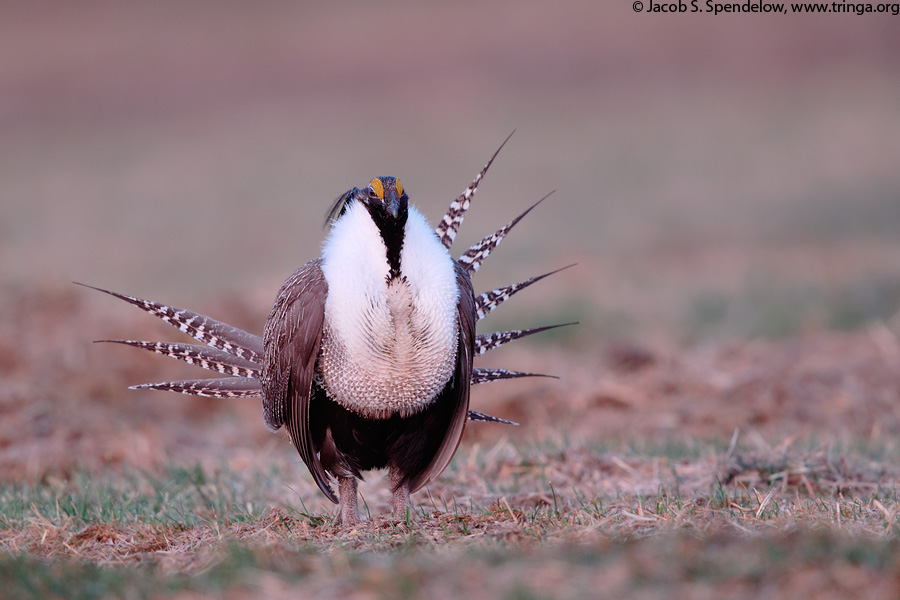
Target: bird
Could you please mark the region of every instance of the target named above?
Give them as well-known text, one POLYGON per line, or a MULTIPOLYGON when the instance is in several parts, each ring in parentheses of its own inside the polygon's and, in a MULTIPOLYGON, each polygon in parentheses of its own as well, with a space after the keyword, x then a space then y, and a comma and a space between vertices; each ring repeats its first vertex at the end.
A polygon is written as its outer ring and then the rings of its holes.
POLYGON ((409 518, 410 495, 423 488, 446 468, 459 446, 467 420, 517 425, 513 422, 470 409, 470 386, 498 380, 548 375, 520 371, 474 367, 474 358, 514 340, 571 323, 479 334, 475 324, 523 288, 573 265, 476 295, 470 278, 515 225, 548 196, 543 197, 517 217, 454 259, 449 251, 479 185, 508 137, 433 229, 412 202, 400 179, 390 176, 373 177, 365 188, 353 188, 336 199, 325 221, 329 230, 320 256, 297 269, 280 287, 261 337, 199 313, 87 285, 139 307, 205 344, 124 340, 100 340, 144 349, 226 375, 221 378, 138 384, 130 389, 157 389, 218 398, 261 397, 265 425, 274 432, 283 427, 322 493, 340 507, 340 523, 348 527, 359 523, 358 482, 366 471, 387 468, 394 518, 409 518))

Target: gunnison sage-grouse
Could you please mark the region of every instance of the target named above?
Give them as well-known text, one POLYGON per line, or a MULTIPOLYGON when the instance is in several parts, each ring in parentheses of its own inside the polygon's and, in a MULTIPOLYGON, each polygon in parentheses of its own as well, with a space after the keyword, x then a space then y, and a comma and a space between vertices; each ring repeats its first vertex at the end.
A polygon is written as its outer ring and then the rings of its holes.
POLYGON ((470 278, 514 225, 540 202, 454 259, 448 251, 480 182, 500 149, 451 206, 434 230, 411 203, 399 178, 375 177, 365 189, 354 188, 338 198, 327 218, 330 228, 321 256, 297 269, 280 288, 261 337, 191 311, 96 288, 132 304, 174 326, 206 345, 126 340, 102 340, 141 348, 227 375, 220 378, 141 384, 130 388, 166 390, 215 398, 262 397, 265 424, 274 432, 283 426, 323 494, 339 506, 343 525, 358 524, 357 481, 365 470, 388 468, 394 518, 407 518, 410 494, 424 487, 445 469, 457 449, 467 420, 516 424, 469 409, 470 385, 539 374, 473 367, 473 358, 518 338, 562 325, 476 335, 476 323, 517 292, 558 270, 475 296, 470 278))

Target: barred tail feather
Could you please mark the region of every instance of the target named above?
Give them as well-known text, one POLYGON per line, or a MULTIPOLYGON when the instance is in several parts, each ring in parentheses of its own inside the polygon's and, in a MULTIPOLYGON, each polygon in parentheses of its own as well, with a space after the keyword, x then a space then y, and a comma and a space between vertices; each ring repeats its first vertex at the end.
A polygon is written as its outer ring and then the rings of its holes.
POLYGON ((526 377, 542 377, 558 379, 557 376, 535 373, 514 371, 503 369, 474 368, 472 373, 471 380, 471 385, 477 385, 494 381, 526 377))
POLYGON ((159 318, 207 345, 256 364, 263 364, 263 345, 262 338, 230 325, 220 322, 201 314, 122 294, 76 282, 79 285, 103 292, 125 301, 159 318))
POLYGON ((514 340, 534 334, 553 329, 577 324, 577 322, 566 323, 523 330, 514 330, 481 334, 476 337, 475 344, 475 355, 477 356, 499 347, 514 340))
POLYGON ((97 340, 97 342, 122 344, 143 349, 162 355, 174 358, 199 367, 232 376, 256 379, 260 379, 260 365, 246 360, 235 357, 228 353, 217 349, 204 346, 191 344, 126 340, 97 340))
POLYGON ((520 425, 518 423, 483 413, 471 410, 468 410, 468 420, 473 421, 491 422, 500 423, 516 426, 520 425))
POLYGON ((229 378, 190 380, 143 384, 132 386, 128 389, 140 390, 145 389, 164 390, 178 392, 185 394, 217 398, 256 397, 262 397, 262 390, 260 382, 254 379, 239 377, 227 377, 229 378))
POLYGON ((524 217, 532 210, 552 194, 554 192, 550 192, 510 222, 492 234, 485 237, 478 243, 469 248, 458 260, 458 261, 470 276, 479 269, 482 263, 500 243, 508 232, 524 217))
POLYGON ((507 142, 515 132, 515 129, 503 142, 473 181, 466 189, 450 206, 447 213, 435 229, 436 233, 445 247, 450 248, 468 209, 472 198, 476 193, 478 186, 494 160, 507 142))
POLYGON ((537 276, 531 278, 523 282, 517 284, 513 284, 484 293, 477 297, 475 300, 478 321, 482 319, 504 302, 516 293, 536 282, 544 278, 574 266, 574 263, 556 270, 537 276))

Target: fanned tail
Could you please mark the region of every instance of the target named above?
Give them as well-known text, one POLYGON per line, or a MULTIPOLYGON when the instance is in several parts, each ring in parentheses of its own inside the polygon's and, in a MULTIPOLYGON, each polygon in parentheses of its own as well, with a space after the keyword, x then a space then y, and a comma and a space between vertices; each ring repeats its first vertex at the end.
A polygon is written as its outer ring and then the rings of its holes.
POLYGON ((195 395, 220 398, 245 397, 258 397, 262 395, 259 379, 263 356, 262 338, 235 327, 201 314, 79 283, 80 285, 106 293, 136 306, 204 343, 209 347, 191 344, 124 340, 99 340, 105 342, 119 343, 147 350, 177 359, 210 370, 233 376, 219 379, 207 379, 141 384, 130 388, 166 390, 195 395))
POLYGON ((516 426, 520 425, 518 423, 483 413, 471 410, 468 410, 468 420, 473 421, 491 422, 500 423, 516 426))
POLYGON ((494 160, 507 142, 515 132, 515 129, 504 141, 468 187, 450 206, 447 213, 435 229, 436 233, 445 247, 450 248, 468 209, 472 198, 476 193, 478 186, 494 160))
POLYGON ((174 358, 202 368, 237 377, 256 379, 260 379, 260 365, 234 356, 216 348, 191 344, 125 340, 97 340, 97 342, 122 344, 143 349, 162 355, 174 358))
MULTIPOLYGON (((174 358, 231 377, 140 384, 129 388, 163 390, 215 398, 250 398, 263 396, 260 380, 264 359, 263 338, 201 314, 79 283, 83 286, 100 291, 125 301, 164 321, 206 345, 128 340, 98 340, 132 346, 174 358)), ((503 142, 467 188, 450 206, 435 231, 444 246, 450 248, 481 181, 499 153, 515 132, 514 130, 503 142)), ((484 261, 518 222, 551 194, 547 194, 510 222, 468 249, 458 261, 468 275, 476 273, 484 261)), ((569 266, 482 294, 475 299, 477 319, 482 319, 517 292, 546 277, 573 266, 569 266)), ((520 338, 551 329, 574 324, 574 322, 528 329, 504 331, 478 335, 475 341, 475 354, 480 355, 520 338)), ((557 377, 549 375, 500 369, 474 368, 471 375, 471 385, 524 377, 557 377)), ((519 425, 514 422, 475 411, 468 410, 468 420, 519 425)))
POLYGON ((514 371, 503 369, 474 368, 471 378, 471 385, 477 385, 494 381, 526 377, 542 377, 558 379, 557 376, 535 373, 514 371))
POLYGON ((185 394, 217 398, 256 397, 262 397, 262 390, 260 382, 254 379, 239 377, 230 377, 218 379, 204 379, 142 384, 129 387, 135 390, 145 389, 164 390, 178 392, 185 394))
POLYGON ((230 325, 220 322, 201 314, 122 294, 76 282, 79 285, 100 291, 130 303, 155 316, 211 347, 221 350, 231 355, 259 365, 263 364, 263 347, 262 338, 230 325))
POLYGON ((550 192, 510 222, 492 234, 485 237, 478 243, 469 248, 458 260, 458 261, 470 276, 479 269, 482 263, 500 243, 508 232, 524 217, 533 209, 550 196, 554 192, 550 192))
POLYGON ((523 282, 517 284, 513 284, 484 293, 477 297, 475 301, 478 321, 482 319, 504 302, 516 293, 536 282, 549 276, 574 266, 574 263, 556 270, 537 276, 531 278, 523 282))
POLYGON ((574 325, 578 322, 566 323, 521 330, 514 330, 481 334, 476 337, 475 346, 475 355, 477 356, 485 353, 517 339, 556 328, 574 325))

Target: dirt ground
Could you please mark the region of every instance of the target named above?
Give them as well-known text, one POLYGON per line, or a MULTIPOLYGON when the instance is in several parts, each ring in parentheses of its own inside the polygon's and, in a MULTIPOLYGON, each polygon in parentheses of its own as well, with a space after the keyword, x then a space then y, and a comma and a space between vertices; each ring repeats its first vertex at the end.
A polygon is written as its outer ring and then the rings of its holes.
MULTIPOLYGON (((172 361, 124 347, 91 343, 92 338, 178 339, 180 334, 139 311, 110 309, 112 298, 75 286, 4 294, 3 301, 19 318, 1 320, 0 486, 30 486, 58 499, 36 507, 0 529, 0 544, 12 555, 46 560, 20 569, 5 561, 6 583, 23 597, 47 597, 58 582, 75 581, 148 598, 195 598, 227 588, 230 597, 292 598, 300 588, 313 595, 411 597, 493 597, 521 593, 577 598, 590 597, 598 585, 615 597, 719 597, 725 590, 747 598, 845 597, 863 581, 875 598, 897 594, 895 538, 898 434, 900 427, 900 340, 885 322, 848 332, 822 332, 784 339, 719 342, 687 346, 611 341, 574 351, 565 342, 525 343, 497 351, 490 364, 556 374, 559 378, 494 383, 476 388, 473 408, 520 422, 519 427, 472 423, 448 472, 413 498, 416 517, 409 525, 390 520, 387 483, 376 474, 360 487, 369 519, 349 531, 333 523, 334 507, 324 500, 284 435, 264 429, 258 400, 212 400, 169 393, 128 391, 127 385, 188 375, 192 371, 172 361), (203 500, 186 515, 191 526, 174 517, 128 518, 126 496, 156 495, 179 505, 167 482, 174 467, 187 470, 203 500), (113 516, 95 519, 60 515, 60 504, 89 489, 93 479, 117 482, 119 500, 88 494, 87 501, 113 516), (246 518, 227 517, 233 481, 259 503, 246 518), (143 567, 116 584, 105 580, 122 568, 143 567), (196 592, 162 593, 160 583, 196 592), (462 580, 450 573, 472 572, 462 580)), ((265 314, 249 300, 234 297, 224 304, 210 298, 209 312, 249 328, 265 314)))
MULTIPOLYGON (((612 340, 574 351, 554 342, 520 342, 485 356, 481 364, 551 374, 560 379, 533 379, 488 384, 475 388, 472 408, 519 422, 518 427, 471 423, 461 452, 464 456, 474 446, 561 440, 572 447, 595 450, 701 442, 727 445, 734 434, 762 446, 869 443, 893 448, 900 426, 900 340, 886 323, 875 323, 856 331, 815 333, 787 339, 721 342, 685 347, 612 340)), ((298 488, 315 491, 283 433, 271 435, 262 424, 259 400, 215 400, 162 392, 126 390, 127 385, 205 375, 177 362, 129 348, 92 343, 92 339, 180 339, 184 335, 130 306, 121 312, 114 299, 75 285, 66 288, 3 294, 8 313, 19 316, 0 320, 0 366, 4 383, 0 398, 0 472, 5 481, 38 480, 47 476, 64 477, 73 469, 104 470, 128 466, 143 469, 198 462, 214 466, 222 461, 243 469, 275 461, 296 471, 298 488)), ((266 311, 237 297, 223 305, 211 298, 208 312, 258 331, 266 311)), ((650 479, 642 488, 652 491, 658 481, 650 479)), ((605 491, 617 491, 613 481, 605 491)))

